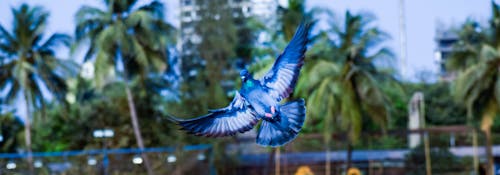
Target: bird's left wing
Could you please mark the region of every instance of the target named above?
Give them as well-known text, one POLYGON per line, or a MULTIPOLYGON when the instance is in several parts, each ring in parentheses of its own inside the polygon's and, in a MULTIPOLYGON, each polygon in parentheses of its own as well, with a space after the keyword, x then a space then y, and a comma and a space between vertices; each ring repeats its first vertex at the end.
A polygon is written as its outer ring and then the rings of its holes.
POLYGON ((308 40, 309 26, 311 25, 302 23, 298 28, 295 34, 284 51, 276 60, 273 66, 269 72, 260 80, 263 85, 269 88, 270 95, 279 101, 286 98, 292 93, 295 86, 302 66, 304 61, 304 56, 306 51, 306 47, 308 40))
POLYGON ((213 137, 218 137, 229 136, 234 135, 239 132, 242 133, 252 129, 259 120, 253 113, 246 105, 245 99, 237 92, 233 100, 230 105, 224 108, 209 111, 210 113, 206 115, 191 119, 184 120, 171 117, 171 119, 179 125, 180 125, 182 130, 185 130, 192 134, 200 136, 213 137))

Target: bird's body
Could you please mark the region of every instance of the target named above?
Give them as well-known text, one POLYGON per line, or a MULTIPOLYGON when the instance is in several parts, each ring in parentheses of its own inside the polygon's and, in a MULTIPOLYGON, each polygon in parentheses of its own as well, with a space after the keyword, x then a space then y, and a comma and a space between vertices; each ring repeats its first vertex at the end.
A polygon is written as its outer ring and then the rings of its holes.
POLYGON ((244 70, 240 72, 242 83, 242 87, 235 95, 234 99, 227 107, 219 109, 211 110, 209 114, 195 118, 184 120, 173 117, 170 118, 175 122, 180 125, 182 129, 196 135, 210 137, 218 137, 234 135, 239 132, 242 133, 252 129, 259 121, 262 121, 259 130, 256 141, 259 144, 265 146, 280 146, 285 144, 294 139, 301 129, 305 119, 305 103, 303 99, 289 102, 282 104, 280 102, 292 93, 296 83, 302 66, 304 61, 304 56, 308 39, 309 25, 305 25, 301 25, 283 53, 278 57, 270 71, 262 78, 258 80, 254 79, 248 71, 244 70))
MULTIPOLYGON (((279 103, 277 100, 272 98, 268 93, 265 87, 262 86, 259 81, 252 79, 251 80, 247 80, 243 85, 241 91, 240 89, 240 94, 246 99, 253 110, 259 118, 261 118, 265 117, 266 113, 269 114, 273 114, 272 110, 271 112, 271 107, 275 107, 276 111, 279 103)), ((277 114, 276 112, 273 113, 277 114)))

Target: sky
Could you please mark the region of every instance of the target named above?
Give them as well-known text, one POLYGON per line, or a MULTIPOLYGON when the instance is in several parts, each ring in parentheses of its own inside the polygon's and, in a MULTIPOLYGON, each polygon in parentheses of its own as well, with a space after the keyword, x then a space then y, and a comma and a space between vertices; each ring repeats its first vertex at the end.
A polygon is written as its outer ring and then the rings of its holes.
MULTIPOLYGON (((451 26, 458 26, 469 17, 481 21, 485 23, 491 15, 490 13, 491 9, 489 0, 405 0, 405 16, 407 39, 407 70, 406 79, 410 79, 414 78, 416 73, 422 70, 435 72, 439 69, 434 59, 434 52, 436 47, 435 38, 435 30, 438 25, 451 26)), ((399 0, 306 0, 306 8, 319 7, 332 9, 340 18, 347 8, 353 12, 369 12, 373 14, 378 18, 374 24, 392 36, 390 40, 385 43, 395 53, 397 58, 400 58, 399 29, 399 0)), ((102 6, 102 1, 98 0, 0 0, 0 24, 10 30, 12 17, 10 8, 15 7, 24 2, 33 5, 41 5, 50 12, 49 23, 47 27, 48 33, 60 32, 72 34, 75 26, 74 19, 74 15, 81 5, 98 6, 102 6)), ((179 0, 162 0, 166 8, 167 20, 175 26, 179 26, 179 0)), ((139 4, 144 4, 151 1, 144 0, 140 0, 139 4)), ((285 0, 278 0, 282 2, 285 0)))

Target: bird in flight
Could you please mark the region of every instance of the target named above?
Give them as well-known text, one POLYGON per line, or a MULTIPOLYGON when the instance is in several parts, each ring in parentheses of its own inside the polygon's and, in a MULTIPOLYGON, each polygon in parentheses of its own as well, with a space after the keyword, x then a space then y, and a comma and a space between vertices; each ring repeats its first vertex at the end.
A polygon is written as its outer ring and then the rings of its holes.
POLYGON ((195 118, 189 119, 181 119, 171 116, 170 119, 180 126, 181 129, 198 136, 215 137, 231 136, 238 133, 243 133, 250 130, 262 120, 256 140, 258 145, 275 147, 283 145, 294 139, 302 128, 306 115, 306 111, 304 99, 289 102, 282 104, 280 102, 292 93, 297 82, 304 60, 308 38, 310 25, 302 23, 298 28, 292 39, 281 55, 276 59, 273 66, 264 77, 258 80, 254 79, 250 73, 245 69, 240 72, 242 83, 242 87, 236 94, 229 106, 219 109, 209 110, 209 114, 195 118))

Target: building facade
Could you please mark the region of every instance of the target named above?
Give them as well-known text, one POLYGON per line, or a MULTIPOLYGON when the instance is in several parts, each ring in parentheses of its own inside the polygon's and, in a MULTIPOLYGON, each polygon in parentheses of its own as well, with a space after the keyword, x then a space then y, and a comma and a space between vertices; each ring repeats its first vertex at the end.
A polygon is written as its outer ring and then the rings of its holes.
MULTIPOLYGON (((201 43, 203 39, 198 33, 197 35, 195 27, 201 19, 200 12, 204 8, 205 0, 180 0, 180 32, 178 48, 181 60, 182 70, 184 77, 193 77, 197 75, 197 70, 192 68, 200 67, 205 65, 205 61, 199 57, 197 50, 197 45, 201 43)), ((220 5, 221 7, 229 9, 233 18, 241 18, 256 17, 264 21, 269 19, 275 16, 278 5, 277 0, 224 0, 225 4, 220 5)), ((214 18, 218 17, 216 14, 214 18)))
POLYGON ((438 65, 439 73, 438 71, 439 79, 442 81, 450 81, 454 79, 456 75, 455 72, 452 72, 446 69, 446 62, 450 57, 455 48, 454 46, 458 41, 459 37, 458 37, 457 33, 449 29, 437 29, 436 32, 435 43, 436 41, 436 49, 434 54, 435 60, 438 65))

